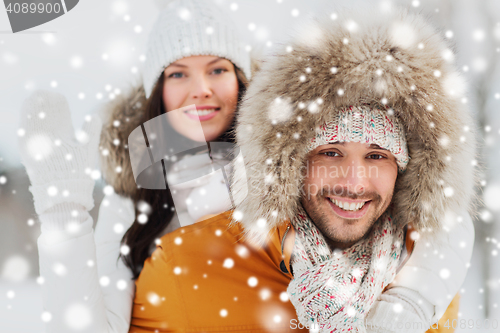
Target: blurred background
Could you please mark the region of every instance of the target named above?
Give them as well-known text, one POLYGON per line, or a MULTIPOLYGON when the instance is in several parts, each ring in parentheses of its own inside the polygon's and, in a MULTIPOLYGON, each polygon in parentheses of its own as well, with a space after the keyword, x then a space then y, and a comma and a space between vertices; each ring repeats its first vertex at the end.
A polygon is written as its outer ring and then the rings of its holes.
MULTIPOLYGON (((34 333, 43 332, 41 293, 38 282, 38 261, 36 241, 40 230, 33 206, 27 175, 20 163, 17 148, 19 110, 25 98, 36 89, 50 89, 64 94, 69 102, 75 129, 80 128, 86 115, 96 112, 105 104, 141 81, 140 76, 148 33, 158 13, 157 1, 107 0, 83 0, 71 11, 55 20, 23 32, 12 34, 6 11, 0 8, 0 331, 6 333, 25 332, 34 333)), ((476 190, 483 202, 475 219, 476 241, 468 275, 461 291, 460 318, 468 320, 500 320, 500 193, 500 0, 372 0, 368 1, 306 0, 206 0, 225 8, 238 27, 249 52, 264 56, 277 48, 284 47, 286 38, 305 19, 318 13, 333 12, 343 7, 362 6, 368 3, 386 6, 397 4, 426 15, 455 47, 458 54, 455 62, 469 82, 469 95, 463 99, 473 114, 480 137, 480 155, 477 161, 470 161, 481 168, 481 188, 476 190)), ((103 196, 103 181, 98 179, 95 194, 96 205, 91 213, 96 221, 96 213, 103 196)), ((457 332, 483 330, 476 329, 457 329, 457 332)))

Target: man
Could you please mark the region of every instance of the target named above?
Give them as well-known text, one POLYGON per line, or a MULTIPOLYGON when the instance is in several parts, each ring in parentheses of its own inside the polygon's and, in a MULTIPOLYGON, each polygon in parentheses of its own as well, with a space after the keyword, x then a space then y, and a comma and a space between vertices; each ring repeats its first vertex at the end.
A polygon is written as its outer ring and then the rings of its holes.
POLYGON ((471 122, 459 99, 458 76, 442 56, 447 49, 443 40, 421 18, 398 12, 378 13, 371 12, 307 25, 288 47, 265 66, 253 81, 240 111, 237 138, 243 156, 235 161, 233 193, 237 203, 235 210, 164 236, 136 283, 137 290, 130 332, 171 331, 203 331, 286 332, 308 327, 315 331, 424 332, 431 323, 456 317, 457 297, 451 302, 464 279, 472 248, 473 234, 469 217, 463 210, 468 206, 473 189, 474 136, 467 127, 471 122))

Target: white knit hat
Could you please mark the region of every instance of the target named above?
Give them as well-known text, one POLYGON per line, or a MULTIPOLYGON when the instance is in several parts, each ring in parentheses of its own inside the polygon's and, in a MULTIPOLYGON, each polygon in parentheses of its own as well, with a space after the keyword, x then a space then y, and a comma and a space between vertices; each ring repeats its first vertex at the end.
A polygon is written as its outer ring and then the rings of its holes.
POLYGON ((217 56, 227 59, 243 71, 249 80, 251 74, 250 67, 250 58, 249 54, 240 43, 236 28, 227 15, 217 4, 202 0, 176 0, 169 3, 161 12, 150 33, 147 48, 146 59, 143 71, 143 81, 146 97, 150 96, 156 82, 165 68, 173 62, 186 57, 200 55, 208 55, 217 56))
POLYGON ((359 142, 371 144, 376 144, 382 148, 389 150, 395 157, 400 172, 404 171, 409 161, 409 157, 405 133, 403 127, 396 116, 392 115, 390 110, 384 111, 377 109, 373 109, 367 106, 363 106, 357 107, 351 106, 340 111, 332 121, 328 121, 319 128, 316 135, 311 141, 308 147, 308 152, 322 145, 335 142, 359 142))

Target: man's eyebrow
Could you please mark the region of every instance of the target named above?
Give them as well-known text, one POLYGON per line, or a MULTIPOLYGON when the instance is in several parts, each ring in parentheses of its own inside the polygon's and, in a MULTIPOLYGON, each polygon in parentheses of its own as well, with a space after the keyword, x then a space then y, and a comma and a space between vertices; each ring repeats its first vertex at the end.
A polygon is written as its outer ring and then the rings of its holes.
POLYGON ((389 150, 384 148, 383 148, 376 144, 372 144, 368 147, 371 149, 376 149, 385 150, 389 150))
MULTIPOLYGON (((388 150, 388 149, 383 148, 376 144, 370 144, 369 149, 373 149, 388 150)), ((345 142, 344 142, 334 141, 336 142, 332 142, 328 144, 337 144, 343 146, 345 145, 345 142)))

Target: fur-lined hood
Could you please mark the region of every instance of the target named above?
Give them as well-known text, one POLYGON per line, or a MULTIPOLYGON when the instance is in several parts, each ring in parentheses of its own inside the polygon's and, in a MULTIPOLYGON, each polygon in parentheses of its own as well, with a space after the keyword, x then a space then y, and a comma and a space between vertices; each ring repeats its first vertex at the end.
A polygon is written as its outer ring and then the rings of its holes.
POLYGON ((372 8, 354 13, 345 13, 337 18, 312 21, 305 25, 286 47, 264 64, 261 71, 254 77, 240 110, 237 129, 237 142, 243 153, 243 160, 235 161, 232 190, 236 203, 235 219, 242 222, 247 230, 270 229, 295 215, 299 204, 299 187, 302 183, 301 166, 306 162, 306 148, 319 126, 335 117, 339 109, 353 105, 368 104, 375 107, 392 109, 404 127, 411 159, 405 172, 398 177, 393 198, 394 218, 402 225, 412 222, 417 229, 442 227, 446 214, 469 206, 474 192, 475 178, 474 174, 475 142, 473 121, 461 100, 465 91, 464 82, 453 65, 454 54, 441 35, 420 17, 401 11, 381 13, 372 8))
POLYGON ((142 83, 138 85, 130 89, 126 94, 118 95, 114 101, 106 105, 100 114, 103 121, 103 128, 101 133, 100 144, 101 169, 106 182, 113 187, 116 193, 126 197, 133 197, 138 189, 133 175, 127 143, 130 133, 144 122, 146 114, 145 109, 147 101, 142 83))

